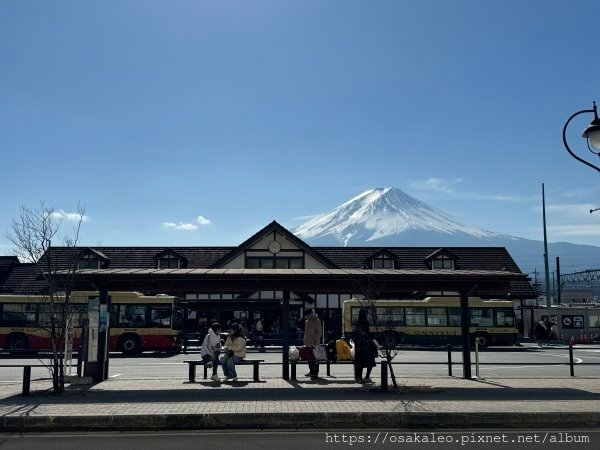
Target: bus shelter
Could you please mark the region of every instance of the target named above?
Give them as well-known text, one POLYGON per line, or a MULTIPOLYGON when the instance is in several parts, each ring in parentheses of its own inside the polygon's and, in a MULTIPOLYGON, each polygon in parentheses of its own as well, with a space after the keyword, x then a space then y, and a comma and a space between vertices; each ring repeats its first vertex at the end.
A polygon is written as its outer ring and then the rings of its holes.
MULTIPOLYGON (((375 287, 380 296, 395 296, 414 297, 418 292, 441 291, 458 292, 460 296, 462 343, 463 378, 471 379, 471 363, 469 329, 470 322, 468 300, 470 296, 506 298, 510 292, 512 282, 528 282, 526 274, 505 271, 451 270, 397 270, 345 269, 139 269, 129 270, 125 269, 89 269, 78 272, 75 281, 74 290, 93 290, 99 293, 100 305, 107 309, 110 302, 109 291, 163 292, 173 294, 192 290, 244 292, 266 290, 281 291, 281 315, 286 318, 289 312, 290 292, 305 293, 316 291, 333 293, 342 291, 359 292, 364 287, 375 287)), ((103 324, 103 335, 99 335, 98 353, 95 379, 103 380, 108 377, 109 360, 106 346, 107 324, 103 324)), ((290 333, 288 321, 283 321, 282 326, 283 343, 282 356, 282 378, 288 380, 290 372, 289 357, 290 333)))

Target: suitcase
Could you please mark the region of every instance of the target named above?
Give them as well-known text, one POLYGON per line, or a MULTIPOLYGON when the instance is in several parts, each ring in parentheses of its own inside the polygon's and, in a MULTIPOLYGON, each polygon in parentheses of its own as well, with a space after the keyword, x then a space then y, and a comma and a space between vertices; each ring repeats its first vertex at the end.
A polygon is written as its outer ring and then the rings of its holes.
POLYGON ((310 346, 304 346, 299 349, 299 352, 300 360, 306 361, 310 361, 315 359, 314 355, 313 350, 310 346))
POLYGON ((327 359, 330 361, 336 361, 337 359, 336 341, 332 339, 326 346, 327 355, 327 359))

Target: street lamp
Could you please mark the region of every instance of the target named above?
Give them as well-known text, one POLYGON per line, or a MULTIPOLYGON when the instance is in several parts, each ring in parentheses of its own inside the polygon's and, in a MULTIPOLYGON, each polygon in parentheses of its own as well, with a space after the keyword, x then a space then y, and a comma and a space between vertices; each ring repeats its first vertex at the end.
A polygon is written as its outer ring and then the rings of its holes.
POLYGON ((582 137, 586 138, 588 147, 591 152, 600 157, 600 120, 598 117, 596 103, 594 100, 593 105, 593 109, 583 110, 574 113, 566 122, 563 129, 563 143, 568 152, 576 159, 586 165, 600 172, 600 168, 597 166, 581 158, 573 153, 567 143, 566 136, 566 130, 571 120, 578 115, 586 113, 594 113, 594 119, 590 124, 583 132, 582 137))

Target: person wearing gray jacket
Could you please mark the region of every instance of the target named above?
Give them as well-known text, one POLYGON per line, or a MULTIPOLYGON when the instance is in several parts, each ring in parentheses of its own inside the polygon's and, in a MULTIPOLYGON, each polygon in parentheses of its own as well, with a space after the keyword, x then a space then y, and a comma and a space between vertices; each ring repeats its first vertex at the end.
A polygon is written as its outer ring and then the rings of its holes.
MULTIPOLYGON (((322 326, 319 317, 309 308, 304 311, 305 324, 305 328, 303 344, 306 346, 315 346, 320 345, 320 341, 322 336, 322 326)), ((318 360, 315 359, 308 361, 309 369, 309 373, 305 375, 313 378, 318 378, 319 366, 318 360)))

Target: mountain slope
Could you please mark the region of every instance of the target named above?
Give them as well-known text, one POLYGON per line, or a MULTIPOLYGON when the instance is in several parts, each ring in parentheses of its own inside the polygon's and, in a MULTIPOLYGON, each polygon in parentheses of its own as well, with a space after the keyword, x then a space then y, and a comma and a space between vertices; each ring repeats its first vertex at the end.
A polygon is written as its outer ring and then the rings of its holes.
POLYGON ((413 239, 421 235, 426 238, 438 233, 444 236, 452 235, 456 238, 471 236, 480 239, 487 239, 499 236, 493 232, 466 225, 449 215, 409 195, 397 188, 389 187, 368 190, 323 215, 309 221, 295 229, 294 233, 303 240, 309 241, 314 245, 339 245, 343 246, 356 245, 384 245, 390 238, 395 242, 413 239))
MULTIPOLYGON (((493 246, 506 247, 523 272, 543 272, 544 264, 543 258, 544 250, 542 241, 527 239, 493 232, 465 224, 450 215, 419 200, 396 188, 388 187, 368 190, 326 213, 310 220, 293 230, 294 234, 313 246, 366 246, 381 247, 404 246, 493 246)), ((559 242, 548 244, 549 261, 552 271, 555 264, 555 257, 560 257, 563 274, 600 266, 600 247, 559 242)))

